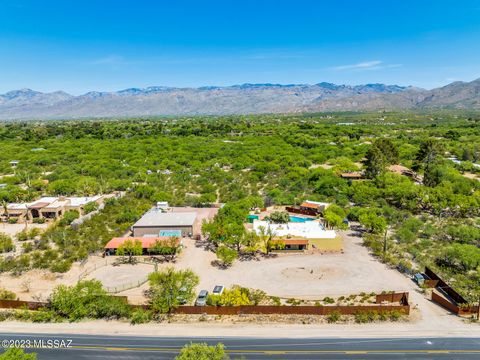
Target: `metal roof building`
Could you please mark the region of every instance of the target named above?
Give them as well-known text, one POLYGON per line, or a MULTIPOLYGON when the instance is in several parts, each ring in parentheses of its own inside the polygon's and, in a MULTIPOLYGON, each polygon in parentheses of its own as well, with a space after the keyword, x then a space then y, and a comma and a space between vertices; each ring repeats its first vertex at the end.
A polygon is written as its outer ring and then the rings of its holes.
POLYGON ((193 229, 197 215, 195 212, 163 212, 158 209, 152 209, 143 215, 132 227, 133 237, 141 237, 147 235, 154 235, 159 236, 161 232, 165 234, 165 231, 181 231, 181 236, 188 236, 193 234, 193 229))

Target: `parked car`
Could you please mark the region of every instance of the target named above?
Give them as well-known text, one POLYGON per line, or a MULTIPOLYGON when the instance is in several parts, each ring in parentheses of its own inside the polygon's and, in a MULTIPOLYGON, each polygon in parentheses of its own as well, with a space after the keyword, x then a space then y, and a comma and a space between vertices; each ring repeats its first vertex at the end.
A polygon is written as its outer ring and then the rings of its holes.
POLYGON ((420 286, 422 286, 423 285, 425 281, 425 277, 424 275, 420 273, 415 273, 413 277, 414 281, 420 286))
POLYGON ((199 293, 195 302, 195 306, 205 306, 207 301, 208 293, 208 291, 206 290, 201 290, 199 293))
POLYGON ((212 293, 214 295, 220 295, 222 294, 224 290, 224 286, 220 285, 216 285, 213 290, 212 293))

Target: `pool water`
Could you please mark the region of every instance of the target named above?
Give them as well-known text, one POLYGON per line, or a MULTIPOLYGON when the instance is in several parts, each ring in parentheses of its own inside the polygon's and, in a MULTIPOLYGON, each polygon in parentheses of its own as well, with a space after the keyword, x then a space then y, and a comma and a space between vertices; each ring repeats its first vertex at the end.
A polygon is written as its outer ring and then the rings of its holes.
POLYGON ((301 217, 297 216, 290 216, 290 221, 296 223, 301 223, 309 221, 313 221, 315 219, 301 217))

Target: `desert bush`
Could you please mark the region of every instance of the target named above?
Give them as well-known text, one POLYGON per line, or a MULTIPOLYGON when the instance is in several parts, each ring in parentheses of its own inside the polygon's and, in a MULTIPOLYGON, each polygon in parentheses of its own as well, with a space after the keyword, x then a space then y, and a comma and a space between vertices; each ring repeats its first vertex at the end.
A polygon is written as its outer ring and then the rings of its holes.
POLYGON ((338 311, 332 311, 327 317, 328 324, 329 323, 334 323, 338 322, 341 318, 341 313, 338 311))
POLYGON ((181 350, 180 354, 175 357, 175 360, 229 360, 228 356, 225 352, 223 344, 220 343, 215 346, 210 346, 205 343, 198 343, 196 344, 192 343, 184 346, 181 350))
POLYGON ((0 354, 0 360, 36 360, 38 356, 34 353, 25 353, 25 351, 24 350, 20 348, 16 348, 12 347, 5 350, 4 354, 0 354))
POLYGON ((17 298, 16 294, 14 292, 4 289, 0 288, 0 300, 16 300, 17 298))
POLYGON ((327 304, 331 304, 335 303, 335 300, 333 298, 329 297, 325 297, 322 301, 327 304))
POLYGON ((3 233, 0 233, 0 253, 13 251, 14 249, 15 248, 12 240, 11 237, 3 233))
POLYGON ((135 325, 136 324, 141 324, 149 322, 152 318, 152 314, 150 311, 139 308, 136 308, 132 313, 130 319, 131 324, 135 325))
POLYGON ((84 318, 106 319, 130 317, 130 308, 122 299, 109 296, 103 288, 101 282, 97 280, 86 280, 78 282, 75 286, 58 285, 54 290, 49 300, 49 309, 59 316, 73 321, 77 321, 84 318))
POLYGON ((70 211, 66 211, 61 219, 60 218, 59 225, 61 226, 65 226, 69 225, 75 220, 79 218, 80 214, 75 210, 68 210, 70 211))
POLYGON ((91 213, 92 212, 98 209, 99 205, 95 202, 90 202, 86 204, 83 209, 85 214, 91 213))
POLYGON ((370 322, 370 320, 369 315, 365 312, 358 312, 358 313, 354 315, 356 324, 357 323, 366 323, 370 322))

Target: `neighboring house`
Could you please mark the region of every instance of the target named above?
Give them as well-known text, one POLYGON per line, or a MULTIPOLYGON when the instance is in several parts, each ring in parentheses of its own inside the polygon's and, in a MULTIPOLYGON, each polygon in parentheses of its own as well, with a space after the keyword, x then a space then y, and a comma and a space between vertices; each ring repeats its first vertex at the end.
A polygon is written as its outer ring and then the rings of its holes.
POLYGON ((309 211, 313 210, 317 212, 317 213, 321 213, 325 211, 326 208, 330 205, 329 203, 306 200, 300 205, 300 209, 302 210, 309 211))
POLYGON ((19 161, 17 160, 13 160, 9 162, 11 166, 15 168, 19 163, 19 161))
MULTIPOLYGON (((64 213, 70 210, 77 210, 82 216, 84 213, 84 208, 86 204, 93 202, 100 204, 104 201, 104 196, 98 195, 99 196, 87 197, 43 197, 33 202, 17 204, 17 203, 8 204, 7 208, 9 217, 17 218, 21 221, 25 221, 28 215, 29 220, 38 219, 57 219, 64 215, 64 213)), ((0 211, 0 215, 6 216, 3 207, 0 211)))
POLYGON ((324 226, 318 221, 296 222, 290 222, 286 224, 275 224, 259 220, 254 220, 253 225, 253 229, 257 234, 261 234, 262 230, 270 228, 277 237, 284 238, 292 238, 321 239, 334 239, 337 235, 334 230, 326 230, 324 226))
POLYGON ((421 180, 417 173, 410 169, 402 165, 396 164, 394 165, 390 165, 387 169, 391 172, 401 175, 409 177, 415 180, 415 181, 419 181, 421 180))
POLYGON ((308 239, 279 239, 279 241, 283 242, 284 246, 283 250, 290 251, 303 251, 308 249, 309 241, 308 239))
POLYGON ((154 235, 158 236, 162 231, 169 231, 180 230, 182 237, 196 235, 194 232, 194 226, 197 215, 195 212, 162 212, 162 210, 157 208, 153 208, 143 215, 132 227, 133 237, 142 237, 146 235, 154 235))
MULTIPOLYGON (((140 241, 142 245, 143 253, 148 254, 149 249, 153 246, 158 242, 168 242, 173 238, 169 236, 165 236, 151 237, 147 236, 145 237, 117 237, 113 238, 106 244, 104 248, 106 253, 111 255, 115 254, 117 249, 127 240, 136 241, 140 241)), ((177 246, 181 245, 181 241, 178 237, 176 243, 177 246)))

